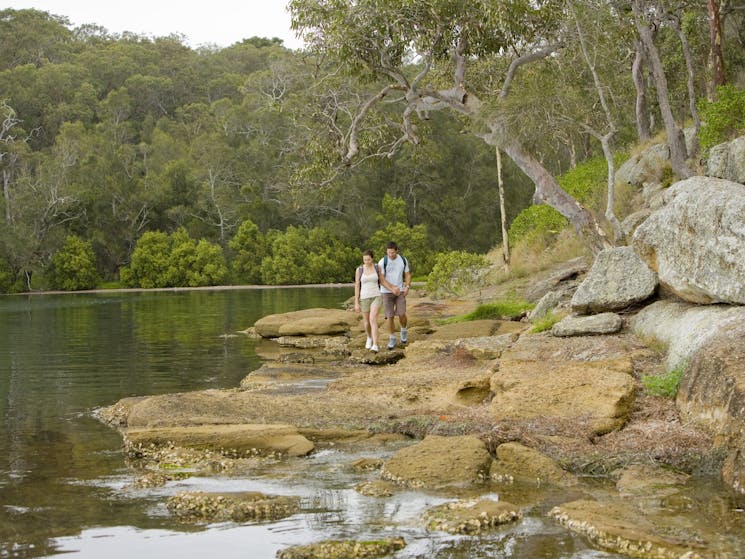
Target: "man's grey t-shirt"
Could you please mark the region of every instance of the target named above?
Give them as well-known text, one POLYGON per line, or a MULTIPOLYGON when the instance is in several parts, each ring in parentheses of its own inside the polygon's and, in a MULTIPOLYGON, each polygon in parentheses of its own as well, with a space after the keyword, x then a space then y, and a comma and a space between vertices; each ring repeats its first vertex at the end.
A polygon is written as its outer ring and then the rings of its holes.
MULTIPOLYGON (((385 257, 379 261, 379 266, 381 269, 385 269, 385 277, 388 282, 402 289, 404 282, 404 276, 405 272, 410 272, 407 259, 406 262, 400 254, 394 259, 388 257, 387 265, 385 265, 385 257)), ((392 293, 385 286, 381 285, 381 293, 392 293)))

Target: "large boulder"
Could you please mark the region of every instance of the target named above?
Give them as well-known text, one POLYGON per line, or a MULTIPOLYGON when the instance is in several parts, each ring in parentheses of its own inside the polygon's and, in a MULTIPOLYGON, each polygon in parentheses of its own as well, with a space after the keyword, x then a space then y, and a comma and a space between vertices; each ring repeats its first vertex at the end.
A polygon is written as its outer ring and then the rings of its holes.
POLYGON ((657 286, 657 275, 641 260, 631 247, 611 248, 601 251, 596 258, 585 279, 576 291, 571 301, 572 310, 580 314, 597 313, 622 309, 645 300, 653 295, 657 286))
POLYGON ((715 146, 710 149, 707 162, 706 173, 707 175, 745 184, 745 135, 729 142, 723 143, 715 146))
POLYGON ((651 269, 657 272, 661 286, 684 300, 700 304, 723 303, 745 304, 745 185, 721 179, 697 176, 676 183, 665 193, 666 205, 651 215, 634 233, 632 243, 635 250, 651 269))
POLYGON ((694 354, 682 379, 676 401, 682 420, 704 428, 714 436, 717 443, 726 449, 726 457, 722 473, 724 481, 741 493, 745 493, 745 457, 742 450, 745 445, 745 323, 742 319, 733 322, 728 328, 721 328, 708 339, 706 344, 694 354))
POLYGON ((664 172, 669 166, 670 154, 668 145, 664 143, 653 145, 638 154, 633 155, 625 162, 618 169, 615 176, 617 183, 622 183, 629 184, 636 187, 641 187, 644 183, 651 182, 657 183, 661 182, 664 172))
POLYGON ((360 323, 360 315, 348 311, 324 308, 313 308, 303 310, 266 316, 258 320, 254 326, 255 331, 264 338, 277 338, 281 336, 335 335, 349 333, 352 328, 360 323))
POLYGON ((657 340, 667 347, 666 365, 669 370, 686 364, 700 348, 705 347, 718 331, 725 331, 745 322, 745 308, 721 305, 701 306, 670 300, 660 300, 644 308, 631 319, 630 324, 632 330, 641 338, 657 340))

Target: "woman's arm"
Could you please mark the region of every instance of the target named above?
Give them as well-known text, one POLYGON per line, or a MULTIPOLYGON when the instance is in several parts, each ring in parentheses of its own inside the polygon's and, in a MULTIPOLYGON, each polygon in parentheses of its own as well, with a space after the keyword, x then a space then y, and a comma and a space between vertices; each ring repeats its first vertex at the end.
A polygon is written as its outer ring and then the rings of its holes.
POLYGON ((358 266, 355 273, 355 287, 354 302, 355 310, 358 311, 360 307, 360 269, 358 266))

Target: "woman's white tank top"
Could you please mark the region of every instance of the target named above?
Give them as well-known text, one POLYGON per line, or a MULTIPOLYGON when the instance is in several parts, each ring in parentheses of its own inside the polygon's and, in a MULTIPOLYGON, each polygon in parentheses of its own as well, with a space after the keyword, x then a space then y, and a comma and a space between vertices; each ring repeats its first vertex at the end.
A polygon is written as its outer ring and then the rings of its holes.
POLYGON ((378 275, 376 271, 369 274, 365 273, 365 268, 363 267, 361 278, 361 282, 360 299, 372 298, 380 295, 380 291, 378 281, 378 275))

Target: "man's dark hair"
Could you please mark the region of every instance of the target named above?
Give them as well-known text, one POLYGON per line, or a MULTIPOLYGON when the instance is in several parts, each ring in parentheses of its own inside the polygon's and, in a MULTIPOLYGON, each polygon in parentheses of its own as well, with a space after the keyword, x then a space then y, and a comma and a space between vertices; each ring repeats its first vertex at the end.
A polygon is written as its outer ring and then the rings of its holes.
POLYGON ((386 246, 386 249, 393 249, 398 250, 398 248, 397 243, 393 241, 389 241, 386 246))

